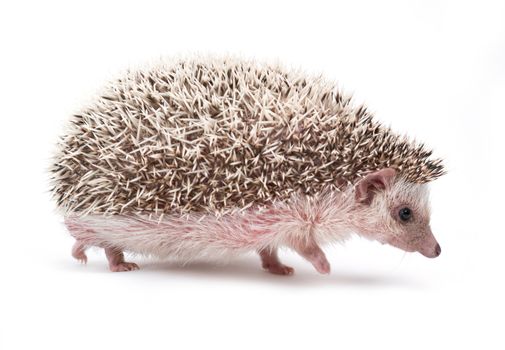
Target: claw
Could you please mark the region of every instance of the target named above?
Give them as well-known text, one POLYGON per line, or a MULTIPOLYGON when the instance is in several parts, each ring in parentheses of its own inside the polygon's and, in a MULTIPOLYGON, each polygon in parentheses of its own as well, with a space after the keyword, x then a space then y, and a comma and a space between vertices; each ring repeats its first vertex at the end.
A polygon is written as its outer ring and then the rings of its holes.
POLYGON ((263 266, 265 270, 273 274, 280 275, 285 275, 289 276, 294 274, 294 269, 291 267, 281 264, 271 265, 263 266))
POLYGON ((72 249, 72 256, 76 259, 82 264, 86 264, 87 262, 87 257, 85 253, 86 246, 82 241, 78 240, 77 239, 72 249))
POLYGON ((283 264, 279 261, 276 249, 267 249, 260 250, 259 252, 262 262, 262 267, 267 271, 273 274, 280 275, 287 275, 285 276, 293 275, 294 271, 292 267, 287 266, 283 264))
POLYGON ((139 269, 138 265, 134 263, 126 262, 122 262, 114 265, 111 264, 110 266, 110 270, 113 272, 121 272, 137 270, 139 269))

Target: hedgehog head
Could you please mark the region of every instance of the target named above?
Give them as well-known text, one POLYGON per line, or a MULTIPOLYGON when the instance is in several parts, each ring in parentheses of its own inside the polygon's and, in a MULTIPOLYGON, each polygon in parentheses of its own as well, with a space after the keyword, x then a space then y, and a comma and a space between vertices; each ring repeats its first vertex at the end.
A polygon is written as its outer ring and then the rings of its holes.
POLYGON ((417 251, 427 257, 433 258, 440 255, 441 249, 430 228, 430 214, 427 184, 421 184, 408 181, 391 168, 387 168, 369 174, 359 181, 354 188, 354 192, 356 203, 353 223, 357 232, 368 238, 376 240, 384 244, 388 244, 409 252, 417 251))

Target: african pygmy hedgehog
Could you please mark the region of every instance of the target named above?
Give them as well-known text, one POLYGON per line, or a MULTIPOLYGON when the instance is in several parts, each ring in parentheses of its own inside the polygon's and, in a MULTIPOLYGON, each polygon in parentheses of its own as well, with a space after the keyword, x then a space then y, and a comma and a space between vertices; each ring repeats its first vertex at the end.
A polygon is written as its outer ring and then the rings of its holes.
POLYGON ((91 246, 104 247, 111 271, 126 271, 139 268, 136 264, 125 262, 123 251, 176 259, 186 262, 194 259, 224 257, 251 251, 259 252, 263 268, 275 274, 292 274, 294 270, 278 261, 278 247, 289 247, 311 262, 320 273, 329 273, 330 267, 320 246, 327 242, 345 240, 351 232, 409 251, 417 251, 428 257, 437 257, 441 250, 430 229, 427 182, 437 178, 445 172, 440 159, 430 159, 431 152, 380 125, 362 105, 357 107, 330 82, 320 77, 312 77, 277 66, 227 58, 193 58, 159 64, 147 69, 129 72, 121 78, 112 82, 93 103, 72 117, 69 129, 59 142, 59 150, 51 168, 54 196, 65 215, 65 224, 76 241, 71 254, 86 263, 85 249, 91 246))

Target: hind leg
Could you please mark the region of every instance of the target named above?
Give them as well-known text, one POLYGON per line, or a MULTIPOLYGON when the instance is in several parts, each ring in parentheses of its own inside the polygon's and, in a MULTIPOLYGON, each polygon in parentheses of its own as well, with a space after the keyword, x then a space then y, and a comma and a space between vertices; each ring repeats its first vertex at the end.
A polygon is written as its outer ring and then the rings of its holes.
POLYGON ((86 248, 87 248, 86 244, 84 244, 84 242, 80 240, 76 240, 76 241, 73 246, 72 251, 72 256, 76 259, 82 263, 86 264, 87 262, 87 257, 85 253, 86 248))
POLYGON ((276 249, 271 249, 267 248, 259 251, 259 254, 261 258, 262 263, 262 267, 269 272, 273 274, 284 275, 291 275, 294 273, 294 269, 281 263, 278 258, 277 251, 276 249))
POLYGON ((124 255, 122 251, 118 249, 114 248, 105 248, 105 253, 109 263, 109 267, 111 271, 116 272, 138 270, 139 268, 137 264, 124 261, 124 255))

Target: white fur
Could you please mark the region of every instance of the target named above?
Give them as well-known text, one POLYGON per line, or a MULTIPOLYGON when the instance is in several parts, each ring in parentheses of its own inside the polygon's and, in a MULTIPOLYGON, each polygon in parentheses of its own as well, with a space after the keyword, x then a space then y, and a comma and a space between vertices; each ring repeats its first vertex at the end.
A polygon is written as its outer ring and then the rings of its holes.
POLYGON ((275 248, 283 246, 291 247, 312 237, 319 243, 342 241, 349 237, 352 229, 349 225, 349 214, 354 203, 352 189, 344 193, 327 192, 316 197, 309 197, 302 195, 293 195, 289 202, 278 202, 269 207, 251 208, 222 216, 209 214, 166 215, 158 219, 135 215, 120 215, 106 216, 102 215, 68 216, 66 222, 75 238, 89 245, 118 248, 127 251, 164 258, 169 257, 185 262, 197 259, 213 260, 225 259, 239 254, 266 248, 275 248))
POLYGON ((394 216, 398 214, 393 210, 405 207, 411 208, 416 218, 416 221, 425 225, 429 225, 430 216, 429 199, 429 189, 428 184, 423 184, 411 183, 400 177, 391 183, 391 186, 385 191, 381 191, 374 196, 372 203, 368 206, 363 206, 358 215, 353 217, 353 226, 359 228, 358 230, 363 236, 377 240, 383 243, 389 243, 392 238, 398 240, 406 240, 405 235, 412 234, 407 230, 405 225, 399 222, 394 216))
POLYGON ((408 183, 400 178, 387 190, 377 194, 370 205, 356 203, 355 199, 354 186, 349 186, 345 192, 326 191, 322 194, 314 197, 296 194, 288 202, 276 202, 271 206, 245 209, 219 216, 210 213, 204 214, 166 215, 157 219, 138 215, 116 215, 108 216, 100 215, 70 216, 66 218, 66 223, 75 238, 82 241, 87 245, 115 248, 136 253, 164 258, 172 258, 184 262, 195 260, 222 260, 241 254, 266 248, 295 247, 314 239, 319 244, 334 242, 344 242, 353 231, 371 239, 387 242, 391 235, 401 240, 403 226, 392 218, 391 207, 402 204, 410 207, 419 215, 428 215, 428 191, 426 185, 408 183))

